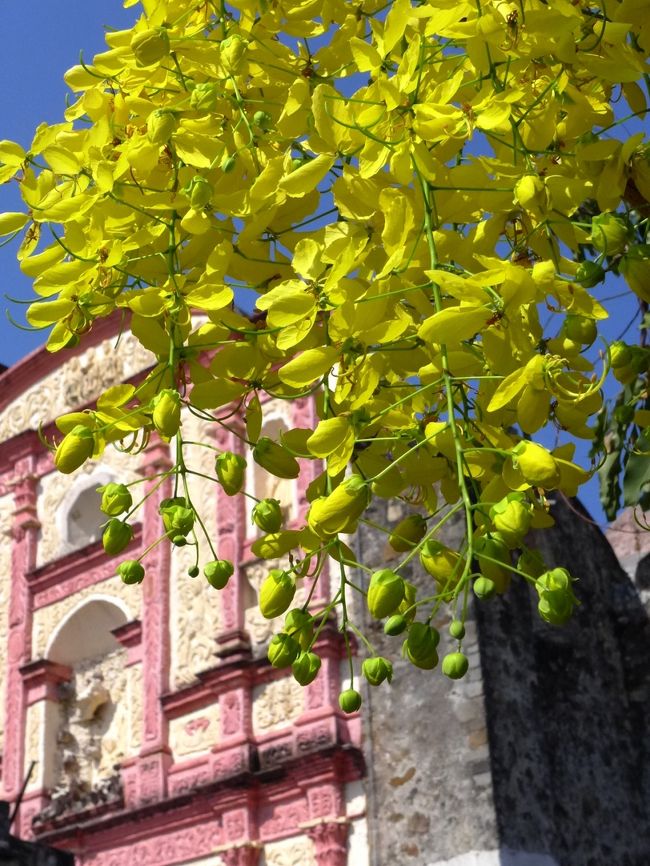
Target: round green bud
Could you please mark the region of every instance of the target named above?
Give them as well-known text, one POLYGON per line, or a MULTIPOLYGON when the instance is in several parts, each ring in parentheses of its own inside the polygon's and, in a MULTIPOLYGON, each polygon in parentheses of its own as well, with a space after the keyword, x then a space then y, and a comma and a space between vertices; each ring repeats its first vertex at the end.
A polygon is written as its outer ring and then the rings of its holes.
POLYGON ((265 131, 271 127, 272 123, 272 118, 270 114, 261 110, 259 110, 254 113, 253 118, 253 123, 261 129, 261 130, 265 131))
POLYGON ((389 617, 384 626, 384 634, 391 636, 396 636, 402 633, 406 630, 408 623, 405 617, 399 614, 394 615, 389 617))
POLYGON ((128 488, 123 484, 111 482, 96 489, 102 495, 100 507, 101 511, 111 517, 114 517, 130 509, 133 503, 132 496, 128 488))
POLYGON ((167 144, 176 128, 177 122, 173 113, 167 110, 161 109, 157 109, 147 118, 147 138, 154 144, 161 146, 167 144))
POLYGON ((117 567, 117 573, 120 577, 123 583, 131 585, 141 583, 144 577, 145 573, 144 567, 136 560, 126 560, 117 567))
POLYGON ((399 606, 404 596, 405 587, 403 578, 390 569, 382 569, 372 574, 368 590, 367 599, 368 608, 372 616, 377 619, 381 619, 394 613, 399 606))
POLYGON ((484 600, 490 599, 496 593, 496 586, 493 580, 486 577, 479 577, 474 581, 473 588, 474 593, 479 599, 484 600))
POLYGON ((340 693, 339 698, 339 705, 342 711, 347 714, 351 714, 358 711, 360 709, 362 702, 362 697, 360 693, 354 689, 349 688, 340 693))
POLYGON ((389 544, 396 552, 406 552, 412 549, 422 538, 426 531, 426 520, 421 514, 414 514, 408 516, 398 523, 392 532, 389 538, 389 544))
POLYGON ((572 315, 570 314, 566 316, 563 326, 563 331, 569 339, 583 345, 591 345, 596 339, 598 335, 596 323, 593 319, 579 315, 572 315))
POLYGON ((253 523, 266 533, 273 533, 278 531, 282 528, 283 518, 282 511, 280 502, 275 499, 268 498, 260 501, 253 507, 252 514, 253 523))
POLYGON ((192 578, 196 577, 200 574, 200 570, 198 566, 197 565, 193 565, 188 568, 188 576, 192 578))
POLYGON ((392 663, 387 659, 382 657, 374 657, 365 659, 362 665, 362 673, 371 686, 377 686, 386 681, 391 682, 393 673, 392 663))
POLYGON ((224 588, 227 584, 234 571, 234 567, 231 561, 225 560, 216 560, 207 563, 204 567, 203 573, 210 585, 214 588, 219 590, 224 588))
POLYGON ((301 651, 299 643, 293 638, 285 633, 279 633, 272 638, 268 649, 268 658, 272 665, 277 668, 282 668, 290 666, 298 657, 301 651))
POLYGON ((105 526, 102 537, 102 543, 105 551, 109 556, 113 556, 122 552, 129 544, 133 537, 133 528, 128 524, 123 522, 117 518, 112 518, 105 526))
POLYGON ((172 538, 172 543, 177 547, 182 547, 187 545, 187 540, 185 536, 181 535, 177 535, 172 538))
POLYGON ((312 652, 303 651, 292 664, 292 673, 297 682, 304 687, 309 684, 316 678, 321 666, 321 660, 319 656, 312 652))
POLYGON ((630 224, 621 217, 612 213, 602 213, 593 217, 590 241, 592 245, 598 252, 602 252, 609 256, 613 256, 622 253, 631 236, 630 224))
POLYGON ((215 469, 217 477, 224 491, 227 495, 232 496, 237 494, 242 490, 245 480, 246 461, 244 457, 230 451, 226 451, 218 455, 215 460, 215 469))
POLYGON ((446 655, 442 661, 442 673, 449 678, 454 680, 461 679, 467 672, 469 664, 467 657, 462 652, 454 652, 446 655))
POLYGON ((462 640, 465 636, 465 628, 464 623, 458 620, 453 620, 449 626, 449 633, 451 637, 457 640, 462 640))
POLYGON ((173 497, 162 501, 159 507, 159 511, 168 537, 176 544, 176 539, 180 536, 186 536, 193 529, 195 518, 195 514, 192 508, 188 507, 187 501, 182 497, 173 497))
POLYGON ((311 642, 313 634, 313 620, 309 613, 299 608, 294 608, 286 614, 284 626, 285 631, 292 636, 299 642, 302 649, 307 650, 311 642))

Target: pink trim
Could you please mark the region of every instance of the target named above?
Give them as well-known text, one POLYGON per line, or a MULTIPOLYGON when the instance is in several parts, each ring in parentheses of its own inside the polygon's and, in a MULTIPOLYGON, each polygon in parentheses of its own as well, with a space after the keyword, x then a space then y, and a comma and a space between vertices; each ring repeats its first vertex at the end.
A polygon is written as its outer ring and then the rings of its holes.
POLYGON ((143 658, 142 631, 142 622, 137 619, 111 630, 111 632, 120 645, 127 649, 127 655, 125 667, 129 667, 135 664, 142 662, 143 658))
POLYGON ((26 692, 27 706, 43 700, 59 701, 58 690, 59 685, 70 680, 73 672, 71 668, 45 659, 39 659, 24 665, 20 669, 26 692))
POLYGON ((27 702, 21 669, 31 658, 32 615, 30 592, 25 576, 34 566, 39 525, 36 515, 37 479, 33 473, 34 460, 33 455, 28 455, 16 464, 13 487, 15 508, 11 533, 13 539, 11 565, 12 575, 9 605, 9 617, 5 714, 5 732, 3 774, 4 797, 11 800, 16 796, 22 784, 24 768, 24 734, 27 702))
POLYGON ((349 825, 346 821, 340 822, 325 822, 319 823, 308 829, 307 833, 314 843, 316 859, 318 866, 347 866, 347 844, 349 825))

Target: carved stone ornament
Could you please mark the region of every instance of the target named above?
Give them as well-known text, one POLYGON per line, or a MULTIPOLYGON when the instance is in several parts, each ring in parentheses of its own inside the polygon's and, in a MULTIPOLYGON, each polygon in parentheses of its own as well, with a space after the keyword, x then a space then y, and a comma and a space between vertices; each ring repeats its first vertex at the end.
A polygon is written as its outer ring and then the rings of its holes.
POLYGON ((261 849, 260 846, 254 843, 248 843, 220 851, 220 856, 225 866, 258 866, 260 858, 261 849))
POLYGON ((57 416, 79 408, 95 400, 100 393, 112 385, 118 384, 152 365, 154 358, 130 333, 124 333, 120 340, 120 352, 114 352, 114 339, 110 339, 90 348, 82 355, 72 358, 24 392, 7 406, 0 415, 0 443, 23 431, 38 428, 39 424, 47 424, 57 416))
POLYGON ((255 688, 253 694, 253 731, 256 735, 269 732, 278 728, 290 725, 303 712, 304 700, 303 688, 289 675, 255 688))
POLYGON ((303 836, 276 843, 270 843, 265 846, 265 860, 266 866, 319 866, 315 853, 314 844, 310 839, 303 836))
POLYGON ((331 821, 317 824, 307 830, 307 834, 314 844, 317 866, 347 866, 347 843, 349 827, 347 821, 331 821))

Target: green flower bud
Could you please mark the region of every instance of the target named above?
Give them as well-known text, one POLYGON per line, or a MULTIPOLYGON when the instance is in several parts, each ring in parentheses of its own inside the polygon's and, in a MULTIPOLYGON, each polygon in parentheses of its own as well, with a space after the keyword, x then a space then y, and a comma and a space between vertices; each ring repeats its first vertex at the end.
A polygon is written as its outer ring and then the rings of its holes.
POLYGON ((169 36, 167 30, 161 27, 151 28, 135 33, 131 39, 130 46, 140 66, 150 66, 169 54, 170 48, 169 36))
POLYGON ((252 514, 252 520, 261 530, 267 533, 273 533, 279 531, 283 522, 283 518, 281 506, 278 500, 269 498, 262 500, 253 507, 252 514))
POLYGON ((519 556, 517 563, 517 568, 521 571, 530 576, 536 578, 542 575, 547 569, 547 568, 540 550, 527 548, 519 556))
POLYGON ((303 686, 309 685, 316 678, 321 666, 321 660, 319 656, 312 652, 301 652, 297 659, 292 663, 292 673, 297 682, 303 686))
POLYGON ((449 678, 454 680, 461 679, 467 672, 469 664, 467 657, 462 652, 455 652, 446 655, 443 659, 442 664, 442 673, 449 678))
POLYGON ((119 565, 117 569, 117 573, 125 584, 137 584, 141 583, 144 577, 145 573, 144 567, 136 560, 126 560, 119 565))
POLYGON ((365 659, 362 665, 362 673, 371 686, 377 686, 386 680, 390 683, 392 679, 393 669, 391 662, 383 657, 374 657, 365 659))
POLYGON ((509 494, 490 508, 489 516, 495 529, 510 548, 515 548, 522 542, 529 530, 533 517, 531 504, 520 494, 514 492, 509 494))
POLYGON ((194 111, 211 112, 215 111, 218 105, 219 97, 219 92, 214 84, 210 82, 203 82, 196 85, 192 91, 190 97, 190 106, 194 111))
POLYGON ((641 300, 650 303, 650 244, 635 244, 629 247, 619 264, 619 269, 629 286, 641 300))
POLYGON ((150 114, 147 123, 147 138, 154 144, 160 146, 166 145, 169 141, 177 126, 177 121, 175 115, 170 111, 163 109, 158 109, 150 114))
POLYGON ((299 643, 292 637, 284 633, 279 633, 272 638, 268 649, 268 658, 272 665, 277 668, 282 668, 290 666, 298 657, 301 651, 299 643))
POLYGON ((426 520, 422 515, 416 514, 408 516, 398 523, 392 532, 389 538, 389 543, 394 550, 398 552, 405 552, 411 550, 422 538, 426 531, 426 520))
POLYGON ((558 486, 560 479, 560 474, 558 466, 552 454, 542 446, 536 443, 528 441, 521 441, 513 450, 513 462, 523 477, 525 481, 535 487, 540 487, 548 490, 558 486))
POLYGON ((367 597, 367 604, 371 615, 378 620, 395 613, 404 596, 405 586, 404 579, 390 569, 382 569, 373 573, 370 580, 367 597))
POLYGON ((453 620, 449 626, 449 633, 451 637, 457 640, 462 640, 465 636, 465 628, 464 623, 458 620, 453 620))
POLYGON ((267 437, 262 437, 258 441, 253 450, 253 458, 257 463, 269 472, 277 477, 290 479, 294 479, 298 477, 300 473, 300 467, 296 459, 282 446, 267 437))
POLYGON ((204 567, 203 573, 210 585, 214 588, 219 590, 224 588, 227 584, 230 578, 234 572, 234 568, 232 562, 225 560, 216 560, 207 563, 204 567))
POLYGON ((596 339, 598 335, 596 323, 593 319, 583 316, 577 315, 567 315, 563 325, 563 330, 567 337, 571 340, 582 345, 591 345, 596 339))
POLYGON ((200 574, 200 570, 198 566, 197 565, 193 565, 188 568, 188 576, 192 578, 196 577, 200 574))
POLYGON ((112 518, 106 525, 102 537, 102 543, 105 551, 109 556, 113 556, 122 552, 129 544, 133 537, 133 530, 131 526, 116 518, 112 518))
POLYGON ((342 711, 347 714, 351 714, 358 711, 360 709, 362 702, 362 697, 360 693, 353 689, 347 689, 340 693, 339 698, 339 705, 342 711))
POLYGON ((212 186, 207 179, 197 174, 193 179, 190 185, 189 195, 192 208, 196 210, 200 210, 209 204, 213 194, 213 190, 212 186))
POLYGON ((92 456, 95 445, 93 433, 90 429, 82 425, 76 425, 60 442, 55 452, 54 463, 60 473, 69 474, 73 472, 92 456))
POLYGON ((217 477, 222 487, 228 496, 234 496, 242 490, 245 480, 246 461, 244 457, 229 451, 225 451, 217 456, 215 462, 215 469, 217 477))
POLYGON ((238 34, 234 34, 224 39, 220 44, 220 59, 226 71, 232 74, 236 72, 243 59, 247 49, 247 42, 238 34))
POLYGON ((296 639, 303 650, 307 650, 311 642, 313 634, 313 624, 312 617, 305 611, 299 608, 294 608, 287 613, 284 625, 285 631, 296 639))
POLYGON ((498 593, 502 595, 508 588, 511 581, 511 572, 508 567, 511 563, 510 550, 500 535, 497 533, 484 536, 477 536, 474 540, 474 548, 478 565, 483 576, 492 580, 498 593))
POLYGON ((436 540, 430 539, 423 546, 420 552, 420 561, 425 570, 443 587, 449 584, 450 589, 456 585, 462 575, 465 568, 466 560, 457 552, 447 547, 436 540))
POLYGON ((176 538, 179 536, 184 538, 192 530, 195 518, 195 514, 192 508, 188 507, 187 501, 182 497, 175 497, 162 501, 159 507, 159 511, 168 537, 176 543, 176 538))
POLYGON ((563 568, 554 568, 543 573, 536 581, 535 585, 539 596, 538 611, 542 619, 554 625, 562 625, 569 619, 577 602, 572 590, 572 579, 568 571, 563 568))
POLYGON ((409 662, 420 668, 430 670, 436 667, 438 661, 437 646, 441 637, 436 629, 425 623, 415 622, 410 626, 407 638, 404 644, 404 650, 409 662))
POLYGON ((128 488, 123 484, 115 483, 111 482, 96 489, 102 495, 100 507, 102 512, 109 516, 114 517, 130 509, 133 503, 132 496, 128 488))
POLYGON ((475 595, 482 600, 488 600, 496 593, 496 586, 494 581, 486 577, 479 577, 474 581, 473 590, 475 595))
POLYGON ((265 618, 270 619, 282 615, 289 607, 295 594, 296 588, 295 582, 289 574, 279 569, 272 569, 261 585, 259 596, 259 605, 261 613, 265 618))
POLYGON ((321 538, 327 538, 339 532, 354 530, 357 521, 370 502, 370 489, 363 479, 358 475, 352 475, 342 481, 340 485, 329 495, 318 499, 311 503, 308 515, 308 523, 311 530, 321 538))
POLYGON ((405 617, 399 614, 395 614, 387 620, 384 626, 384 634, 391 636, 396 636, 402 633, 406 630, 408 623, 405 617))
POLYGON ((595 262, 587 259, 579 264, 576 271, 576 279, 586 288, 592 288, 604 280, 606 275, 604 269, 600 265, 595 262))
POLYGON ((592 218, 592 229, 590 239, 592 246, 599 252, 603 252, 610 257, 622 253, 630 238, 630 227, 626 220, 617 215, 610 213, 602 213, 592 218))
POLYGON ((153 409, 152 418, 154 426, 161 436, 169 439, 178 433, 181 421, 181 398, 177 391, 170 389, 164 389, 153 399, 153 409))
POLYGON ((264 131, 268 130, 272 124, 272 118, 270 114, 264 111, 259 110, 254 113, 253 118, 253 123, 257 126, 264 131))

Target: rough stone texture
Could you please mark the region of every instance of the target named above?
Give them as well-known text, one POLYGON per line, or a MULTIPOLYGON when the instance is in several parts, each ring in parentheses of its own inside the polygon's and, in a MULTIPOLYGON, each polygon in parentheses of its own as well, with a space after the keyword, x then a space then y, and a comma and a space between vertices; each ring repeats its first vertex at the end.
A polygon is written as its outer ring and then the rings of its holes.
POLYGON ((491 764, 500 843, 516 849, 550 852, 562 866, 645 866, 650 860, 650 830, 647 807, 649 793, 647 727, 650 675, 650 628, 644 607, 606 540, 579 505, 557 504, 554 509, 557 525, 551 532, 540 533, 532 541, 542 550, 549 565, 567 567, 578 580, 575 591, 582 603, 571 622, 561 629, 543 623, 536 614, 536 595, 520 582, 515 583, 511 593, 477 609, 490 739, 491 764))
MULTIPOLYGON (((423 866, 450 859, 462 851, 498 848, 498 832, 494 807, 476 630, 473 621, 467 624, 466 650, 473 665, 466 679, 453 684, 437 671, 420 671, 399 657, 403 637, 385 637, 381 626, 367 616, 363 629, 378 652, 394 660, 395 675, 392 684, 366 690, 364 705, 368 775, 367 783, 368 813, 377 817, 369 823, 370 866, 423 866)), ((391 552, 384 535, 368 530, 359 540, 359 561, 374 564, 390 563, 391 552)), ((430 593, 435 592, 433 581, 418 567, 403 575, 430 593)), ((379 524, 386 520, 385 503, 375 504, 368 516, 379 524)), ((452 541, 458 538, 460 525, 449 521, 446 536, 452 541)), ((444 653, 446 616, 434 623, 442 632, 440 655, 444 653)), ((400 519, 395 506, 391 506, 390 522, 400 519)))
MULTIPOLYGON (((582 602, 572 622, 560 629, 543 623, 536 613, 536 595, 524 582, 515 580, 508 595, 474 606, 464 644, 471 666, 468 678, 452 684, 437 672, 418 671, 399 658, 402 637, 386 638, 380 626, 366 620, 366 633, 378 652, 396 659, 394 684, 370 690, 365 697, 368 811, 378 817, 369 826, 371 866, 448 866, 538 864, 572 866, 646 866, 650 861, 650 829, 646 805, 649 799, 647 720, 650 708, 650 628, 645 608, 602 533, 588 521, 580 506, 556 505, 557 527, 531 539, 543 552, 549 565, 564 565, 580 580, 575 590, 582 602)), ((384 536, 368 530, 360 540, 359 560, 374 565, 391 560, 384 536)), ((449 544, 459 541, 462 525, 450 520, 442 538, 449 544)), ((417 568, 408 578, 432 590, 431 580, 417 568)), ((369 517, 381 524, 386 517, 381 503, 369 517)), ((435 623, 443 633, 439 655, 445 653, 445 619, 435 623)), ((390 522, 401 517, 392 506, 390 522)))

